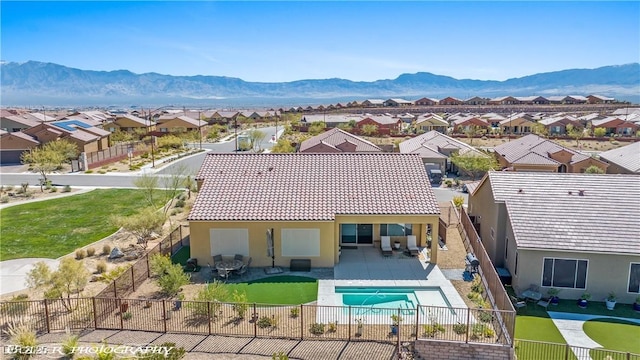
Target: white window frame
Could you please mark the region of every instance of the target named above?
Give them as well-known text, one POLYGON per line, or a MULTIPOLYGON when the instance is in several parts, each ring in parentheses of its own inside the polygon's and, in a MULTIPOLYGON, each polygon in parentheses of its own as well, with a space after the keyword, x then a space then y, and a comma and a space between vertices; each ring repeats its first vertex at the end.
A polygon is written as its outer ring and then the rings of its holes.
POLYGON ((638 291, 639 292, 631 292, 629 291, 629 287, 631 279, 631 269, 633 265, 640 265, 640 262, 630 262, 629 267, 627 283, 627 288, 626 286, 627 292, 627 293, 632 294, 640 294, 640 285, 638 291))
POLYGON ((540 283, 544 287, 553 287, 565 289, 587 290, 589 267, 589 259, 571 258, 549 257, 543 257, 543 261, 541 275, 541 279, 540 283), (574 275, 574 287, 561 287, 557 285, 553 284, 553 276, 555 272, 555 264, 555 260, 566 260, 576 261, 576 271, 574 275), (585 261, 587 265, 585 273, 585 287, 583 288, 575 287, 577 280, 578 261, 585 261), (554 260, 554 263, 552 268, 551 281, 551 285, 544 285, 544 265, 546 259, 550 259, 554 260))

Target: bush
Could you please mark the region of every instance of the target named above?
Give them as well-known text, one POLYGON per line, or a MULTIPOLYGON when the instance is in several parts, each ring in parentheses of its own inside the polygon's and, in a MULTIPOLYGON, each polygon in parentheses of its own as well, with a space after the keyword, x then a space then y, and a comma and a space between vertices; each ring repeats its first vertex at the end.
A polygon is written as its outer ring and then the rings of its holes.
POLYGON ((69 333, 67 333, 67 337, 61 342, 61 350, 65 357, 70 359, 74 357, 73 356, 79 344, 79 338, 77 335, 73 335, 69 333))
POLYGON ((280 352, 278 353, 273 353, 272 358, 272 360, 289 360, 289 358, 284 352, 280 352))
MULTIPOLYGON (((30 349, 34 348, 38 345, 36 332, 31 329, 23 320, 17 323, 10 323, 6 332, 10 339, 10 344, 19 346, 21 350, 22 349, 30 349)), ((34 354, 28 353, 21 353, 19 352, 13 356, 14 359, 26 359, 30 358, 34 354)))
POLYGON ((52 186, 50 189, 50 191, 54 193, 58 191, 57 187, 56 186, 52 186))
POLYGON ((144 352, 136 353, 135 359, 140 360, 178 360, 184 357, 186 352, 183 347, 176 347, 175 343, 166 342, 160 345, 161 348, 170 349, 165 357, 164 353, 156 352, 158 353, 147 351, 149 352, 144 352))
POLYGON ((91 247, 90 247, 86 249, 87 256, 90 257, 94 256, 96 251, 95 248, 91 247))
MULTIPOLYGON (((173 265, 169 256, 158 253, 153 255, 149 259, 149 264, 152 275, 159 276, 167 273, 169 268, 173 265)), ((211 299, 207 301, 211 301, 214 299, 211 299)))
POLYGON ((0 307, 0 313, 8 316, 25 315, 26 312, 31 304, 25 300, 28 300, 28 294, 21 294, 12 297, 9 302, 3 303, 0 307))
POLYGON ((90 174, 93 173, 93 170, 86 170, 85 172, 86 174, 90 174))
POLYGON ((296 307, 290 309, 290 317, 292 318, 296 318, 298 317, 300 312, 300 308, 296 307))
POLYGON ((103 244, 102 253, 104 255, 110 255, 111 250, 110 246, 105 244, 104 246, 103 244))
POLYGON ((166 271, 166 272, 158 277, 156 281, 161 290, 165 295, 170 296, 175 296, 180 290, 182 286, 189 284, 190 280, 190 274, 185 274, 180 264, 172 264, 166 271))
POLYGON ((129 266, 119 266, 104 274, 100 280, 102 282, 107 283, 111 283, 127 270, 128 270, 129 266))
POLYGON ((466 334, 468 327, 466 324, 456 323, 458 324, 454 324, 452 328, 455 333, 459 335, 466 334))
POLYGON ((86 257, 86 253, 85 250, 81 249, 79 249, 75 251, 75 258, 78 260, 80 260, 86 257))
POLYGON ((185 205, 185 201, 181 199, 177 201, 176 202, 174 206, 177 208, 183 208, 185 205))
POLYGON ((471 288, 472 292, 479 294, 482 294, 484 290, 483 287, 482 281, 480 276, 476 276, 473 281, 472 284, 471 288))
POLYGON ((126 312, 122 314, 122 316, 123 320, 130 320, 132 317, 132 313, 130 312, 126 312))
POLYGON ((329 332, 333 333, 337 331, 337 321, 335 322, 329 322, 328 325, 328 332, 329 332))
POLYGON ((7 196, 3 196, 1 197, 0 198, 0 203, 8 203, 9 201, 9 197, 7 196))
POLYGON ((71 186, 69 185, 65 185, 63 188, 62 192, 65 193, 71 192, 71 186))
POLYGON ((267 328, 272 326, 272 319, 266 316, 261 316, 263 317, 260 317, 256 324, 260 328, 267 328))
POLYGON ((445 328, 441 325, 436 322, 432 323, 434 324, 427 324, 423 325, 423 329, 424 335, 425 336, 432 338, 434 337, 440 332, 444 333, 445 332, 445 328))
POLYGON ((313 323, 310 327, 309 331, 313 334, 316 335, 320 335, 324 334, 325 330, 325 325, 322 323, 313 323))
POLYGON ((103 260, 99 262, 98 262, 96 266, 96 272, 99 274, 105 273, 107 269, 107 263, 103 260))
POLYGON ((482 322, 484 323, 488 323, 492 321, 493 320, 493 316, 491 312, 489 311, 479 311, 478 315, 478 319, 482 322))
POLYGON ((202 316, 206 316, 210 313, 215 317, 221 306, 220 302, 226 302, 230 300, 230 294, 227 285, 217 280, 215 280, 208 284, 207 284, 199 291, 194 299, 196 302, 186 304, 188 307, 193 309, 195 313, 202 316))
POLYGON ((471 338, 474 339, 478 339, 482 337, 489 338, 494 336, 495 334, 494 330, 490 327, 484 324, 475 324, 472 328, 471 338))

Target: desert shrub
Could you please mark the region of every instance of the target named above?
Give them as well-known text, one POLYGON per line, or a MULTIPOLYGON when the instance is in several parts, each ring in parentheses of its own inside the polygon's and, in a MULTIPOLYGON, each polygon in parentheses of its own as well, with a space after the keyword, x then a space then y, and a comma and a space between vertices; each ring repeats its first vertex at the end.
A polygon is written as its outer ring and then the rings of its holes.
POLYGON ((94 256, 96 251, 95 248, 91 247, 90 247, 86 249, 87 256, 90 257, 94 256))
POLYGON ((108 272, 103 275, 100 281, 106 283, 110 283, 114 281, 116 279, 130 267, 128 266, 119 266, 115 268, 108 272))
POLYGON ((333 333, 337 331, 337 321, 335 322, 329 322, 328 325, 328 330, 326 331, 333 333))
POLYGON ((423 330, 424 336, 426 336, 432 338, 436 336, 438 332, 445 332, 445 328, 441 325, 436 322, 435 322, 431 324, 427 324, 423 325, 423 330))
POLYGON ((98 262, 96 266, 96 272, 99 274, 105 273, 107 269, 107 263, 103 260, 99 262, 98 262))
POLYGON ((103 244, 102 253, 104 255, 109 255, 111 251, 111 250, 110 246, 105 244, 104 246, 103 244))
POLYGON ((86 257, 86 251, 83 249, 77 249, 75 252, 75 258, 78 260, 80 260, 86 257))
POLYGON ((478 319, 482 322, 487 323, 491 322, 493 320, 493 316, 491 312, 489 311, 479 311, 478 315, 478 319))
MULTIPOLYGON (((245 292, 239 292, 238 290, 234 290, 232 297, 232 301, 234 302, 233 309, 239 319, 243 319, 249 307, 248 300, 247 296, 245 292)), ((272 326, 276 326, 273 323, 272 321, 272 326)))
POLYGON ((122 316, 123 320, 130 320, 132 317, 132 313, 130 312, 126 312, 122 314, 122 316))
POLYGON ((490 327, 485 324, 474 324, 472 327, 471 339, 478 339, 482 337, 489 338, 494 336, 495 334, 494 330, 490 327))
POLYGON ((79 344, 79 338, 77 335, 73 335, 68 332, 67 331, 67 336, 62 340, 61 345, 61 350, 65 357, 69 359, 73 358, 76 350, 79 344))
POLYGON ((482 299, 481 295, 475 292, 471 292, 467 294, 467 298, 473 302, 476 303, 479 301, 483 300, 482 299))
POLYGON ((272 358, 272 360, 289 360, 289 358, 284 352, 280 352, 278 353, 273 353, 272 358))
POLYGON ((458 324, 454 324, 452 328, 455 333, 459 335, 467 333, 468 327, 466 324, 456 323, 458 324))
POLYGON ((463 196, 455 195, 457 196, 453 196, 452 200, 454 204, 457 208, 459 208, 463 205, 465 200, 463 196))
POLYGON ((64 193, 71 192, 71 186, 69 185, 65 185, 63 188, 62 192, 64 193))
POLYGON ((162 353, 157 353, 148 351, 144 352, 136 353, 135 359, 142 360, 177 360, 181 359, 185 356, 186 350, 182 347, 177 347, 175 343, 166 342, 160 345, 161 348, 170 349, 166 356, 162 353))
POLYGON ((85 172, 86 174, 90 174, 93 173, 93 170, 86 170, 85 172))
POLYGON ((196 295, 194 299, 197 302, 191 302, 186 305, 193 310, 196 314, 203 316, 207 315, 210 313, 215 317, 221 306, 220 302, 227 302, 230 298, 230 294, 227 285, 220 281, 215 280, 210 283, 205 285, 196 295))
MULTIPOLYGON (((173 265, 169 256, 163 255, 158 253, 153 255, 149 259, 149 264, 151 272, 154 276, 159 276, 167 273, 168 269, 173 265)), ((212 301, 212 299, 208 301, 212 301)))
MULTIPOLYGON (((37 347, 37 336, 35 331, 31 329, 29 325, 23 321, 15 323, 9 323, 7 330, 5 332, 10 340, 10 344, 19 346, 20 349, 31 349, 37 347)), ((19 351, 12 357, 15 359, 27 359, 34 355, 29 352, 23 352, 19 351)))
POLYGON ((58 191, 58 188, 56 186, 52 186, 50 189, 50 191, 54 193, 58 191))
POLYGON ((260 328, 267 328, 272 326, 272 319, 266 316, 261 316, 263 317, 260 317, 256 324, 260 328))
POLYGON ((482 281, 480 276, 476 276, 473 281, 472 284, 471 288, 472 292, 479 294, 482 294, 484 290, 483 287, 482 281))
POLYGON ((174 206, 177 208, 183 208, 185 205, 185 201, 181 199, 177 201, 176 202, 174 206))
POLYGON ((180 264, 172 264, 166 271, 166 272, 158 277, 156 281, 162 292, 168 296, 175 296, 180 290, 182 286, 189 284, 190 280, 190 274, 186 274, 180 264))
POLYGON ((316 335, 320 335, 324 334, 325 330, 325 324, 323 323, 314 323, 310 326, 309 330, 312 334, 316 335))
POLYGON ((0 307, 0 313, 6 315, 11 316, 20 315, 24 315, 28 309, 30 304, 27 300, 29 298, 27 294, 21 294, 12 297, 9 302, 3 303, 0 307))
POLYGON ((7 196, 3 196, 1 197, 0 198, 0 203, 8 203, 9 201, 9 197, 7 196))
POLYGON ((298 307, 295 307, 290 309, 290 317, 293 318, 297 318, 299 316, 300 310, 298 307))

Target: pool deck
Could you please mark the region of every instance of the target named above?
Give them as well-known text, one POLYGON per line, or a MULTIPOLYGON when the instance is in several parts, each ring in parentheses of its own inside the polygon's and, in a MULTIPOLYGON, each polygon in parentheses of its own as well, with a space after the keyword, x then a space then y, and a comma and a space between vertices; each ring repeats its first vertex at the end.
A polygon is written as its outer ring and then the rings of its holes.
POLYGON ((443 274, 437 266, 426 261, 424 256, 410 257, 398 252, 389 257, 383 257, 379 249, 372 247, 364 247, 364 248, 342 251, 339 264, 334 268, 334 280, 319 280, 317 305, 336 306, 342 306, 342 302, 335 292, 335 286, 360 287, 439 287, 451 306, 455 308, 468 308, 452 284, 443 274))

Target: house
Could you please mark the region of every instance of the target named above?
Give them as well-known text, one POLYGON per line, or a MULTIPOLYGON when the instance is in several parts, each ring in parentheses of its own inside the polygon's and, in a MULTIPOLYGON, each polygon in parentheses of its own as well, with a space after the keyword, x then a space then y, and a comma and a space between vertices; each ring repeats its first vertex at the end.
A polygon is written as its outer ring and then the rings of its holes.
POLYGON ((640 125, 630 121, 625 120, 620 117, 614 116, 610 117, 607 117, 603 119, 597 119, 591 120, 591 125, 592 129, 599 128, 605 128, 607 136, 615 135, 628 136, 633 136, 640 129, 640 125))
POLYGON ((431 113, 427 113, 418 116, 415 120, 414 125, 418 133, 422 132, 437 131, 441 133, 446 133, 449 126, 449 123, 440 116, 436 114, 431 113))
POLYGON ((161 132, 169 132, 181 130, 191 131, 192 130, 198 130, 207 124, 206 122, 201 120, 192 118, 188 116, 183 115, 179 116, 173 115, 165 115, 158 118, 156 128, 161 132))
POLYGON ((585 104, 589 101, 586 97, 577 95, 568 95, 563 99, 563 103, 566 104, 585 104))
POLYGON ((517 113, 519 114, 514 114, 499 122, 499 125, 503 134, 508 135, 523 135, 531 133, 533 127, 536 123, 531 117, 523 113, 517 113))
POLYGON ((384 106, 384 104, 385 100, 379 99, 368 99, 364 101, 361 104, 362 107, 380 107, 384 106))
POLYGON ((409 106, 413 105, 413 102, 408 100, 397 98, 392 98, 386 100, 383 105, 389 107, 398 107, 409 106))
POLYGON ((462 105, 464 104, 464 101, 461 100, 453 97, 447 97, 443 99, 442 98, 439 102, 439 105, 449 106, 462 105))
POLYGON ((640 178, 634 176, 614 175, 500 172, 490 171, 469 195, 468 211, 491 260, 496 267, 507 269, 512 276, 512 285, 517 289, 527 289, 530 284, 539 285, 544 293, 551 287, 561 290, 559 297, 571 299, 579 298, 583 292, 589 292, 595 300, 602 301, 609 292, 614 292, 620 302, 631 303, 640 292, 640 207, 640 178))
POLYGON ((537 96, 533 95, 535 96, 521 97, 515 97, 515 100, 516 98, 518 104, 535 105, 545 104, 549 104, 549 100, 541 96, 537 96))
POLYGON ((18 115, 9 113, 5 116, 0 117, 0 129, 9 132, 18 132, 29 128, 37 125, 41 122, 28 114, 29 113, 18 115))
POLYGON ((609 164, 607 168, 607 173, 614 174, 633 174, 640 175, 640 142, 633 142, 631 144, 607 151, 599 154, 599 159, 609 164))
POLYGON ((520 101, 514 97, 510 96, 502 96, 504 97, 493 98, 489 100, 488 104, 493 105, 507 105, 520 104, 520 101))
POLYGON ((0 164, 21 164, 21 156, 24 151, 30 150, 40 145, 40 142, 33 137, 22 132, 7 132, 0 129, 0 164))
POLYGON ((589 166, 596 166, 606 172, 608 164, 593 157, 562 146, 550 140, 542 138, 534 134, 530 134, 520 138, 504 143, 494 147, 494 153, 500 166, 504 169, 526 172, 560 172, 579 173, 584 172, 589 166))
POLYGON ((489 103, 489 99, 476 96, 465 100, 464 99, 464 104, 469 105, 476 105, 474 106, 481 105, 486 105, 489 103))
POLYGON ((567 130, 567 125, 571 125, 575 128, 582 129, 583 127, 579 120, 572 116, 566 116, 562 115, 564 116, 559 116, 542 119, 537 122, 543 125, 546 131, 549 136, 560 135, 566 135, 568 131, 567 130))
POLYGON ((424 97, 420 99, 419 99, 414 102, 416 106, 431 106, 438 105, 438 100, 436 99, 424 97))
POLYGON ((404 141, 399 144, 399 152, 405 154, 419 154, 425 164, 431 163, 439 165, 440 169, 443 173, 450 172, 456 172, 457 168, 448 160, 452 153, 457 153, 461 155, 470 154, 474 154, 478 156, 488 156, 471 146, 461 141, 443 134, 437 131, 431 131, 404 141))
POLYGON ((469 132, 473 130, 473 132, 485 132, 485 133, 489 131, 490 125, 487 120, 477 117, 472 115, 454 120, 452 123, 454 133, 458 133, 460 134, 469 132))
POLYGON ((115 119, 111 122, 105 123, 102 127, 110 132, 118 130, 126 132, 133 132, 137 130, 146 133, 155 130, 155 123, 150 120, 140 118, 136 116, 129 114, 120 114, 115 116, 115 119))
MULTIPOLYGON (((199 191, 189 215, 191 256, 201 264, 211 263, 215 254, 229 255, 240 254, 252 258, 252 265, 265 267, 273 265, 289 268, 291 259, 309 259, 312 267, 331 267, 340 262, 341 249, 349 248, 352 252, 364 247, 379 246, 380 236, 389 236, 406 244, 406 235, 415 235, 419 247, 428 246, 428 233, 437 234, 440 210, 421 159, 418 155, 394 154, 389 153, 371 154, 354 153, 322 154, 295 153, 291 154, 232 154, 208 153, 196 177, 199 191), (403 179, 402 186, 398 186, 398 177, 403 179)), ((430 262, 437 263, 438 241, 432 241, 431 245, 430 262)))
POLYGON ((71 120, 67 119, 58 121, 41 123, 24 131, 24 133, 31 136, 43 144, 51 141, 55 141, 59 139, 66 139, 77 146, 79 152, 83 152, 87 153, 94 152, 105 149, 109 147, 109 138, 110 132, 78 120, 71 120))
POLYGON ((363 118, 361 115, 351 114, 310 114, 302 116, 301 123, 311 124, 318 122, 324 123, 326 128, 333 128, 338 126, 348 124, 352 122, 352 120, 354 125, 358 121, 359 121, 363 118))
POLYGON ((383 152, 381 148, 371 142, 349 133, 338 128, 334 128, 323 133, 303 141, 300 145, 299 152, 304 153, 329 153, 352 152, 376 153, 383 152))
POLYGON ((377 127, 376 133, 381 135, 385 135, 394 134, 400 132, 402 129, 403 120, 389 116, 375 116, 371 115, 364 118, 356 122, 354 131, 361 134, 364 133, 363 128, 367 125, 373 125, 377 127))
POLYGON ((614 98, 607 97, 605 96, 592 94, 587 96, 588 103, 593 104, 611 104, 615 102, 614 98))

